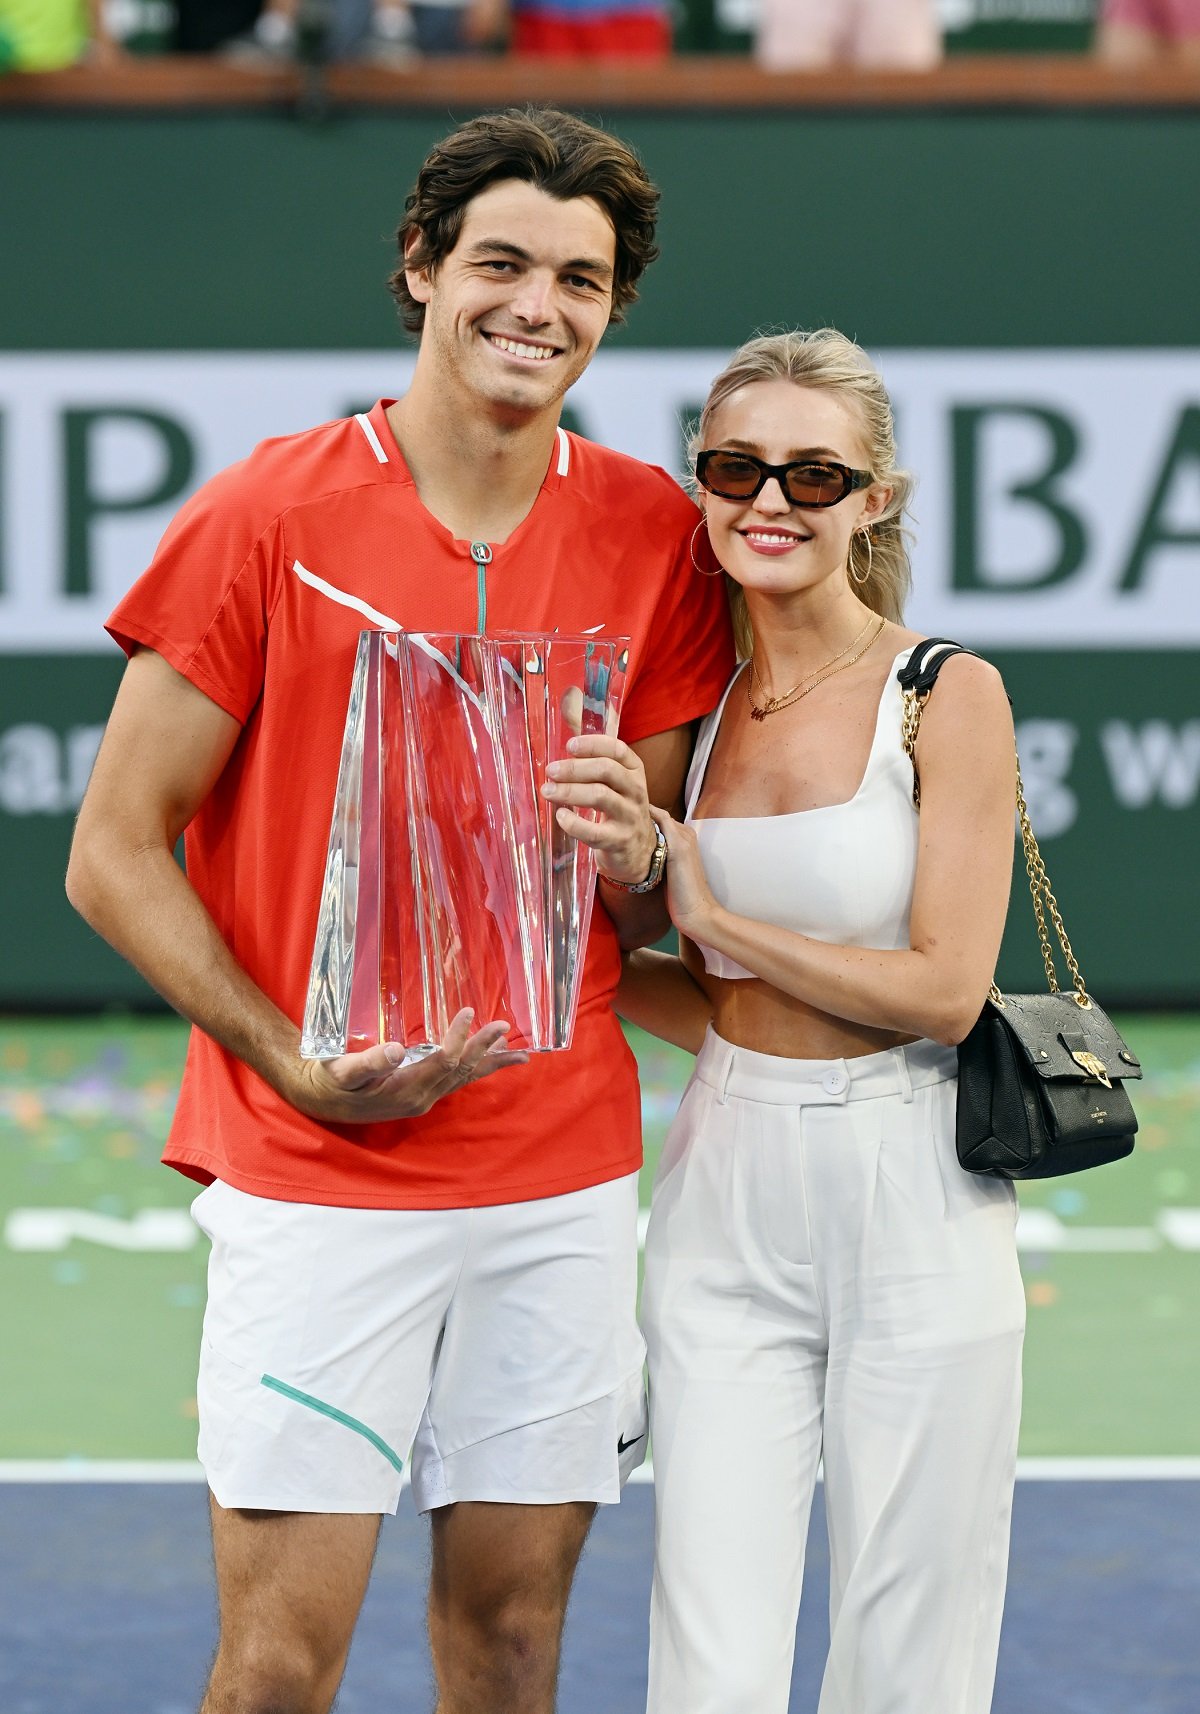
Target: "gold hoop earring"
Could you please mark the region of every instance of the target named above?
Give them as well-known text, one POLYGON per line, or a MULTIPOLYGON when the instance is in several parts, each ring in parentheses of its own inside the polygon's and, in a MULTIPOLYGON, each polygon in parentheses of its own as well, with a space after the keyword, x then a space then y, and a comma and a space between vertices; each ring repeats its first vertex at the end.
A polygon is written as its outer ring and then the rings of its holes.
POLYGON ((696 538, 700 530, 706 528, 706 520, 702 519, 692 532, 689 544, 689 553, 693 566, 700 575, 711 577, 724 575, 724 569, 718 565, 715 570, 709 570, 699 563, 696 556, 695 548, 696 538))
POLYGON ((873 550, 869 525, 856 532, 865 541, 868 557, 867 569, 862 576, 857 575, 851 563, 848 567, 849 576, 856 585, 862 587, 870 580, 873 568, 873 550))

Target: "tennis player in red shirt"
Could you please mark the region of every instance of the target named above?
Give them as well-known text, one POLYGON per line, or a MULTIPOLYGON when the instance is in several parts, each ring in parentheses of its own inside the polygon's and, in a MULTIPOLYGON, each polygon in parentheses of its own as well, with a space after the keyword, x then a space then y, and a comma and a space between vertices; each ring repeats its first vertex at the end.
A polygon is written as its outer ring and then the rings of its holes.
POLYGON ((442 1714, 551 1714, 566 1593, 596 1503, 612 1502, 646 1447, 641 1344, 634 1318, 639 1121, 636 1069, 610 1007, 622 947, 657 938, 666 922, 657 838, 647 805, 677 803, 696 719, 714 705, 732 664, 720 581, 699 576, 688 547, 699 514, 670 476, 562 431, 559 407, 653 258, 657 193, 628 147, 573 117, 545 109, 472 120, 432 150, 407 201, 393 291, 420 348, 410 391, 367 412, 259 446, 186 504, 108 627, 130 658, 78 823, 67 884, 74 905, 195 1027, 165 1160, 205 1186, 193 1208, 213 1244, 199 1378, 200 1456, 210 1485, 221 1631, 203 1714, 324 1714, 337 1692, 383 1513, 395 1510, 404 1470, 432 1523, 431 1642, 442 1714), (529 1061, 504 1047, 505 1024, 459 1015, 436 1054, 410 1065, 395 1042, 325 1063, 300 1060, 298 1044, 350 678, 359 629, 371 625, 416 630, 609 632, 632 638, 620 738, 580 738, 550 786, 563 827, 596 847, 601 878, 573 1050, 529 1061), (171 855, 184 834, 187 875, 171 855))

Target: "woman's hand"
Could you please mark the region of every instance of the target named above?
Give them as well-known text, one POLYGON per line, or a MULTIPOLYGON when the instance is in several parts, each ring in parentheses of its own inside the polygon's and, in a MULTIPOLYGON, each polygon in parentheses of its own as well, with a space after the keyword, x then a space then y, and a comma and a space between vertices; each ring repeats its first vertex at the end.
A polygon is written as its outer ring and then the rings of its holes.
POLYGON ((668 847, 666 875, 669 912, 673 923, 679 932, 692 940, 710 941, 709 927, 720 908, 710 889, 702 866, 696 834, 691 826, 678 823, 667 811, 651 806, 650 813, 666 836, 668 847))
POLYGON ((594 734, 572 738, 567 745, 568 759, 549 763, 543 795, 555 803, 557 824, 569 835, 595 850, 600 874, 625 883, 637 883, 647 876, 656 845, 643 763, 634 749, 616 737, 594 734))

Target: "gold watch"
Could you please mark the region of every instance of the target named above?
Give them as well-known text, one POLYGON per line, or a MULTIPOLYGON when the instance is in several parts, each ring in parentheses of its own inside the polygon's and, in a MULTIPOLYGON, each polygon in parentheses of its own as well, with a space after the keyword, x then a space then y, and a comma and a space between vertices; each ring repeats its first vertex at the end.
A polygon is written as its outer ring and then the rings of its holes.
POLYGON ((658 823, 654 822, 656 842, 648 873, 644 879, 638 882, 630 882, 619 880, 605 874, 601 874, 601 879, 611 886, 634 893, 646 893, 658 887, 662 880, 665 872, 668 850, 666 837, 658 823))

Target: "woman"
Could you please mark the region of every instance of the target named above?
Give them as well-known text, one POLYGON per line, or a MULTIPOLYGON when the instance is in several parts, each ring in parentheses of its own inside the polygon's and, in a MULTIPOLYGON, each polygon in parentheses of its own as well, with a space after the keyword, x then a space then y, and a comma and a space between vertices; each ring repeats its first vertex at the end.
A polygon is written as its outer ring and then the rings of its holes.
POLYGON ((935 0, 760 0, 755 48, 759 65, 772 72, 820 70, 838 64, 851 64, 867 68, 924 71, 936 66, 942 59, 941 25, 935 0))
POLYGON ((898 672, 919 636, 900 620, 909 575, 902 520, 912 481, 896 467, 889 399, 865 353, 837 332, 824 330, 751 340, 715 381, 700 422, 696 476, 709 544, 728 579, 743 662, 696 744, 683 826, 655 810, 667 837, 669 901, 683 962, 636 954, 620 1000, 625 1015, 700 1055, 661 1160, 647 1242, 644 1305, 650 1364, 657 1517, 649 1698, 650 1714, 785 1714, 809 1510, 821 1459, 831 1548, 831 1641, 819 1714, 984 1714, 990 1704, 1003 1596, 1016 1443, 1024 1299, 1016 1261, 1012 1186, 965 1174, 954 1154, 955 1047, 981 1011, 1000 943, 1011 876, 1014 732, 998 674, 975 656, 950 658, 925 709, 916 750, 921 809, 902 742, 898 672))
POLYGON ((1200 67, 1200 0, 1102 0, 1097 23, 1096 50, 1101 60, 1122 70, 1163 63, 1200 67))

